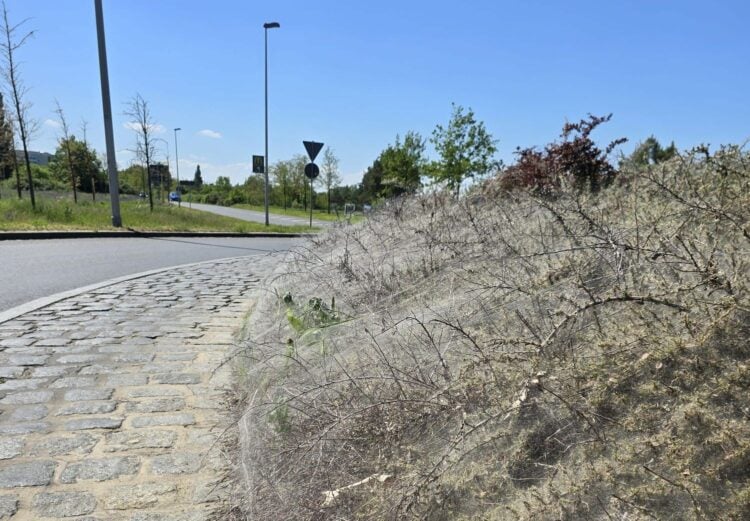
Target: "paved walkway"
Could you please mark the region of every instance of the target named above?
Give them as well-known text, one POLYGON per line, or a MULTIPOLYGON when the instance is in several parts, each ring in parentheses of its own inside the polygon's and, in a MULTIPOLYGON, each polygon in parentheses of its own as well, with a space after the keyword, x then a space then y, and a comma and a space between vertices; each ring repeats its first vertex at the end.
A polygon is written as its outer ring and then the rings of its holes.
POLYGON ((68 299, 0 324, 0 519, 20 520, 59 519, 122 521, 204 521, 224 505, 226 490, 222 479, 229 467, 220 437, 230 423, 227 412, 225 391, 232 380, 228 364, 223 364, 232 353, 235 333, 252 304, 250 293, 274 261, 257 257, 204 263, 114 285, 68 299))

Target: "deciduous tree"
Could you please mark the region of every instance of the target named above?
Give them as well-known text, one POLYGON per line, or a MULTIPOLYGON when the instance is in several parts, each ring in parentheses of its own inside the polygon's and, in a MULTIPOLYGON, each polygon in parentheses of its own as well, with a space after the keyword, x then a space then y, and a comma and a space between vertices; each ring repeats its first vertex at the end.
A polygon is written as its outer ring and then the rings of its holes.
POLYGON ((438 125, 433 132, 430 140, 441 158, 431 164, 428 173, 437 183, 445 183, 457 196, 462 182, 489 174, 498 167, 498 162, 493 159, 496 150, 496 141, 486 129, 483 122, 476 120, 473 111, 454 104, 452 116, 447 126, 438 125))
POLYGON ((326 189, 327 197, 327 213, 330 214, 331 210, 331 190, 340 184, 342 180, 338 172, 339 161, 334 152, 329 146, 324 152, 321 172, 320 181, 326 189))
POLYGON ((76 173, 72 160, 71 145, 71 137, 68 124, 59 101, 55 100, 56 106, 56 110, 55 111, 58 116, 59 122, 61 126, 61 135, 58 139, 58 144, 63 150, 65 157, 65 163, 68 170, 68 174, 72 190, 75 204, 77 204, 76 173))
POLYGON ((406 132, 403 141, 397 135, 395 144, 388 146, 381 154, 379 159, 383 172, 382 182, 387 188, 387 195, 391 196, 414 192, 420 188, 422 184, 421 178, 424 173, 425 159, 424 160, 425 142, 418 132, 406 132))
POLYGON ((136 156, 145 163, 150 210, 153 211, 153 192, 151 178, 151 162, 155 152, 154 136, 153 135, 155 127, 148 102, 139 94, 136 94, 129 102, 125 111, 125 115, 131 118, 130 125, 136 134, 136 156))

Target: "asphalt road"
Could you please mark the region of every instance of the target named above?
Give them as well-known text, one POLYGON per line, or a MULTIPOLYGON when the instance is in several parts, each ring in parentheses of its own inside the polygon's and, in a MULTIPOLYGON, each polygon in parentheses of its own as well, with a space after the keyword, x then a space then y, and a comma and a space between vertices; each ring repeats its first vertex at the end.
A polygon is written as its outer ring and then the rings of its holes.
MULTIPOLYGON (((265 223, 265 213, 261 212, 243 209, 196 203, 191 203, 191 208, 248 221, 265 223)), ((288 225, 310 225, 309 219, 281 215, 269 213, 269 224, 288 225)), ((318 227, 325 227, 330 225, 330 222, 322 221, 313 219, 313 226, 318 227)), ((182 205, 189 204, 183 201, 182 205)))
POLYGON ((24 241, 0 241, 0 312, 42 297, 123 276, 160 268, 221 258, 249 255, 263 255, 270 251, 285 251, 301 239, 264 238, 98 238, 92 239, 30 240, 24 241))

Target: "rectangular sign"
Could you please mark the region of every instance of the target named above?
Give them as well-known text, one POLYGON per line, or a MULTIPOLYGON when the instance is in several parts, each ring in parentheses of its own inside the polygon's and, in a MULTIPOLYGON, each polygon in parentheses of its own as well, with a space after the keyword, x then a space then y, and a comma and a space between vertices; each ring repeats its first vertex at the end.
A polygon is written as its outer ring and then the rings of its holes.
POLYGON ((264 156, 252 155, 252 165, 253 165, 252 169, 253 173, 264 173, 265 169, 264 168, 264 156))

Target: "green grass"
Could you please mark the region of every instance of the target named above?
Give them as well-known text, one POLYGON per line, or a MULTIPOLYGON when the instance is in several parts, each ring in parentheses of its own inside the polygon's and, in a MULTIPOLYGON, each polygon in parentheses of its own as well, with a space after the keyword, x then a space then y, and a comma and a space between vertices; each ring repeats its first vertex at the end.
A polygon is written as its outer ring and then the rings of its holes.
MULTIPOLYGON (((279 206, 269 206, 269 213, 274 214, 309 219, 310 214, 309 210, 278 207, 279 206)), ((344 211, 339 212, 339 217, 334 213, 329 214, 324 210, 313 210, 313 219, 321 221, 333 221, 344 220, 344 211)), ((232 207, 243 209, 264 212, 264 207, 259 205, 237 204, 232 207)), ((364 216, 355 214, 352 218, 351 222, 355 223, 362 220, 364 216)))
MULTIPOLYGON (((41 196, 37 198, 37 210, 32 209, 29 199, 4 198, 0 200, 0 231, 59 230, 112 230, 109 202, 101 201, 95 202, 79 199, 78 205, 65 198, 41 196)), ((311 232, 308 226, 288 226, 274 225, 267 227, 261 223, 254 223, 173 205, 155 204, 153 212, 149 211, 148 201, 126 200, 121 202, 121 214, 124 227, 145 231, 215 231, 244 233, 249 232, 311 232)))

